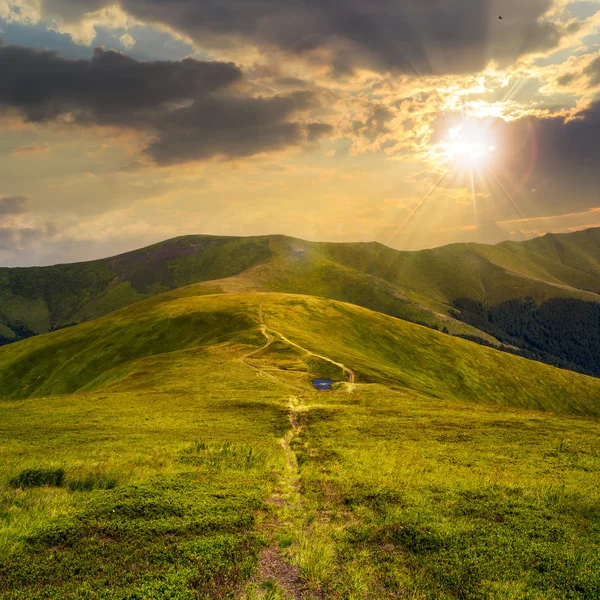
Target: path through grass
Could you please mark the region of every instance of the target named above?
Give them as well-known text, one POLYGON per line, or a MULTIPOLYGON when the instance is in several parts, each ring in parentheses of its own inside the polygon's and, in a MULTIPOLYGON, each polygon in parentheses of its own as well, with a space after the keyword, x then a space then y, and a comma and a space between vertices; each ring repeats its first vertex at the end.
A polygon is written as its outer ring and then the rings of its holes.
POLYGON ((248 294, 237 296, 155 298, 142 313, 131 308, 100 321, 22 343, 0 353, 5 400, 0 403, 0 599, 138 600, 142 598, 278 600, 493 599, 597 599, 600 595, 600 431, 596 380, 504 355, 354 307, 306 297, 248 294), (310 385, 312 377, 348 378, 355 372, 354 393, 347 394, 348 383, 331 392, 316 392, 310 385))

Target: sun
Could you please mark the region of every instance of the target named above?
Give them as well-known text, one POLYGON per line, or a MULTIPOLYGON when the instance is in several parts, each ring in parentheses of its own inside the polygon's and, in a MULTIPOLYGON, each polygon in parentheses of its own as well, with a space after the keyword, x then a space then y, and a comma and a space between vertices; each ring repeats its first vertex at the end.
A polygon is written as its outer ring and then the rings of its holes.
POLYGON ((485 128, 463 125, 459 125, 456 127, 449 129, 447 137, 441 145, 441 148, 447 160, 456 165, 471 169, 484 166, 491 161, 496 148, 493 138, 485 128))

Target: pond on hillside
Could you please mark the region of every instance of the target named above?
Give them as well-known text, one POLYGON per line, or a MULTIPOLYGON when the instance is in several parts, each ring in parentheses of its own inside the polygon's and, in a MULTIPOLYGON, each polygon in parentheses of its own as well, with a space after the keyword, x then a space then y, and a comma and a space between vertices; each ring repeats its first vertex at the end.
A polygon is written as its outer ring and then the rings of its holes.
POLYGON ((312 381, 312 386, 321 391, 333 390, 332 389, 332 387, 335 382, 335 381, 327 379, 323 379, 319 378, 312 381))

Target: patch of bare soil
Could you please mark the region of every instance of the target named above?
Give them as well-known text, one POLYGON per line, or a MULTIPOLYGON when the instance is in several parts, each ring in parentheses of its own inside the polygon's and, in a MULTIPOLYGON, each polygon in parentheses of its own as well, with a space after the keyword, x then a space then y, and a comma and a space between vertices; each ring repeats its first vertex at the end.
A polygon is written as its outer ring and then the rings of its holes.
POLYGON ((278 586, 287 593, 289 597, 295 600, 302 600, 304 597, 304 586, 299 568, 285 561, 276 547, 268 547, 261 554, 257 573, 259 581, 264 582, 270 580, 276 582, 278 586))

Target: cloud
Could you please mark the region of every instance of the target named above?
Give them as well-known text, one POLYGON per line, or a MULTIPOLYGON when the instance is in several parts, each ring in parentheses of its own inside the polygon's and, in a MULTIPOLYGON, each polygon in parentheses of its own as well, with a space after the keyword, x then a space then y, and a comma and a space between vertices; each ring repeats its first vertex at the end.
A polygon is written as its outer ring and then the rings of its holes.
POLYGON ((51 152, 51 146, 47 143, 43 143, 35 145, 20 146, 13 148, 10 152, 11 155, 29 155, 46 154, 51 152))
POLYGON ((576 174, 591 176, 597 187, 597 173, 600 160, 600 101, 596 101, 587 108, 577 113, 576 118, 566 119, 562 116, 536 117, 528 117, 507 123, 497 123, 504 149, 503 158, 507 168, 529 177, 535 183, 537 179, 566 175, 570 178, 574 192, 578 184, 576 174))
POLYGON ((52 223, 40 223, 30 222, 30 200, 24 196, 6 196, 0 195, 0 261, 10 261, 14 258, 18 259, 17 252, 34 248, 40 244, 54 239, 58 232, 57 227, 52 223))
POLYGON ((23 196, 6 196, 0 195, 0 216, 11 215, 20 215, 28 212, 30 207, 29 199, 23 196))
MULTIPOLYGON (((391 121, 396 117, 396 114, 386 107, 379 104, 369 104, 365 114, 362 119, 355 119, 352 121, 350 131, 353 138, 361 138, 367 143, 363 145, 373 144, 378 148, 387 138, 392 132, 389 126, 391 121)), ((355 145, 362 149, 362 145, 355 142, 355 145)))
POLYGON ((136 43, 136 41, 131 35, 127 34, 124 34, 120 36, 119 40, 121 44, 124 48, 128 50, 134 47, 136 43))
POLYGON ((210 98, 183 109, 174 112, 154 124, 158 132, 158 138, 147 147, 147 154, 162 165, 193 159, 200 160, 214 156, 243 157, 292 145, 299 145, 306 141, 315 141, 331 130, 329 125, 314 123, 302 124, 289 120, 298 112, 310 108, 314 99, 311 93, 298 92, 287 96, 277 96, 269 98, 238 98, 234 97, 210 98))
MULTIPOLYGON (((214 2, 179 0, 121 0, 118 4, 124 12, 140 22, 162 24, 194 40, 200 47, 223 49, 249 44, 263 50, 274 49, 324 62, 341 72, 363 67, 384 71, 432 74, 462 73, 479 71, 491 60, 506 66, 527 53, 547 51, 558 46, 563 35, 571 35, 578 24, 544 19, 545 15, 553 8, 552 0, 375 0, 368 2, 361 0, 221 0, 214 2)), ((114 0, 41 0, 41 17, 65 24, 87 23, 94 15, 115 4, 114 0)), ((21 7, 33 5, 32 0, 9 0, 10 4, 21 7)))
POLYGON ((51 224, 47 224, 39 227, 0 227, 0 251, 13 251, 29 249, 42 242, 50 240, 54 238, 57 232, 55 226, 51 224))
MULTIPOLYGON (((600 99, 579 112, 574 116, 570 113, 532 115, 506 122, 502 119, 468 119, 465 126, 485 129, 489 138, 495 140, 496 149, 487 166, 480 170, 477 179, 485 183, 485 191, 493 195, 497 210, 505 210, 501 214, 501 220, 516 218, 515 211, 522 211, 524 217, 564 214, 566 205, 571 212, 582 211, 598 206, 600 199, 600 180, 598 174, 600 159, 600 99)), ((432 144, 438 143, 443 140, 452 126, 465 121, 460 114, 441 116, 433 125, 432 144)), ((470 189, 470 175, 468 169, 456 166, 443 182, 443 186, 454 185, 470 189)))
POLYGON ((589 76, 590 81, 591 85, 600 85, 600 54, 598 57, 591 62, 586 68, 584 72, 589 76))
POLYGON ((0 46, 0 108, 17 110, 27 121, 39 123, 57 122, 117 127, 140 130, 152 138, 144 153, 160 165, 218 157, 234 158, 301 145, 319 138, 331 130, 327 125, 299 119, 299 115, 318 105, 315 94, 307 91, 267 97, 250 95, 241 85, 243 78, 242 71, 233 63, 200 61, 190 58, 175 62, 163 61, 140 62, 120 53, 97 48, 91 60, 73 60, 64 58, 55 53, 17 46, 0 46))

